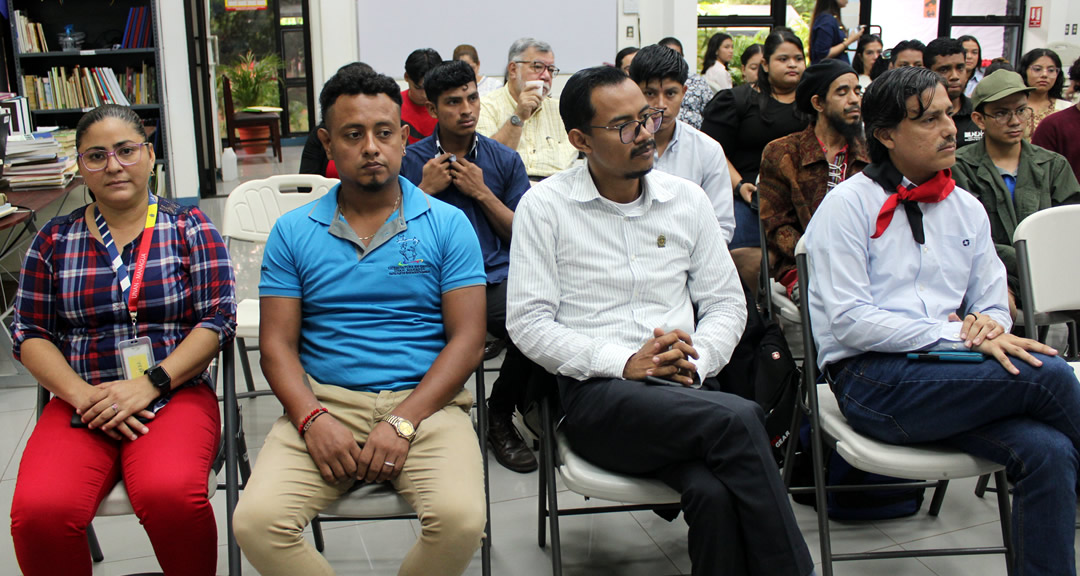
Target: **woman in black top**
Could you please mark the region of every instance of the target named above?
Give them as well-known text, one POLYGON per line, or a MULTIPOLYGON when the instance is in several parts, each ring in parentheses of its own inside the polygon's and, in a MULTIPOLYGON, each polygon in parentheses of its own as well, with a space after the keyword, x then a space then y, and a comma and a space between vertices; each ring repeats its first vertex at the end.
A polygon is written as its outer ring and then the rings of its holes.
POLYGON ((760 263, 759 221, 754 193, 764 147, 773 140, 805 129, 809 121, 799 114, 794 103, 795 91, 805 67, 804 49, 800 40, 788 28, 780 28, 770 34, 764 43, 762 64, 757 86, 744 85, 718 93, 705 109, 702 130, 721 144, 730 164, 735 202, 736 232, 728 247, 743 280, 749 286, 755 286, 760 263))

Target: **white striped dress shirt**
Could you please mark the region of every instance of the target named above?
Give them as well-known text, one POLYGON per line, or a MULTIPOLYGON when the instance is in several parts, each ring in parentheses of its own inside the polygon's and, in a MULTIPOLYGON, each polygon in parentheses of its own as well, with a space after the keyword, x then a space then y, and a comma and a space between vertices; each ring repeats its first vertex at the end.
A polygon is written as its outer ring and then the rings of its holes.
POLYGON ((653 335, 653 328, 685 330, 693 336, 693 344, 701 357, 696 363, 701 378, 715 375, 727 362, 745 327, 746 305, 740 283, 710 201, 699 185, 655 170, 642 178, 643 202, 639 210, 627 214, 599 195, 586 164, 560 173, 534 186, 522 199, 515 212, 507 300, 507 330, 520 351, 549 371, 580 380, 592 378, 621 378, 626 361, 653 335))

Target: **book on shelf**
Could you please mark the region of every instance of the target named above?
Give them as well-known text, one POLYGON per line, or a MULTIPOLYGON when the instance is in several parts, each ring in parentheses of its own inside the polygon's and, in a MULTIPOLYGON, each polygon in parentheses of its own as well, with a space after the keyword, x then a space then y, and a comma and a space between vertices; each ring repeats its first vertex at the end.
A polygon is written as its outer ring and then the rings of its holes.
POLYGON ((139 104, 154 104, 156 99, 154 90, 156 86, 153 76, 156 72, 154 68, 144 64, 139 72, 130 67, 118 74, 109 67, 84 67, 76 65, 70 69, 63 67, 53 67, 44 75, 23 75, 23 82, 29 97, 29 110, 40 110, 88 109, 107 103, 124 105, 139 104))
POLYGON ((14 16, 18 50, 21 53, 35 53, 48 52, 49 50, 45 35, 41 24, 30 21, 21 10, 14 10, 14 16))
POLYGON ((123 38, 121 48, 146 48, 150 47, 151 32, 152 27, 150 7, 143 6, 129 8, 128 17, 125 25, 123 38))

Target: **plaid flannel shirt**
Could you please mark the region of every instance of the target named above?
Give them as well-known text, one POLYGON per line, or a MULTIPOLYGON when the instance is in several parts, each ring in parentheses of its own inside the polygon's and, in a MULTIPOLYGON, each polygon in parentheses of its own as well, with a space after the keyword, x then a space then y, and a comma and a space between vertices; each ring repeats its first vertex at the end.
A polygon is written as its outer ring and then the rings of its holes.
MULTIPOLYGON (((92 385, 123 379, 118 346, 119 342, 144 335, 151 339, 155 363, 164 360, 195 327, 207 328, 218 333, 219 347, 234 336, 236 316, 235 281, 227 248, 216 229, 198 208, 182 206, 166 199, 159 199, 159 211, 137 308, 139 325, 133 327, 127 305, 105 247, 91 235, 83 206, 64 217, 55 218, 39 231, 27 254, 20 277, 14 312, 13 334, 15 359, 21 359, 21 345, 30 338, 46 338, 57 346, 76 373, 92 385)), ((137 251, 142 234, 122 249, 122 257, 133 275, 132 254, 137 251)), ((213 385, 207 371, 191 381, 213 385)))

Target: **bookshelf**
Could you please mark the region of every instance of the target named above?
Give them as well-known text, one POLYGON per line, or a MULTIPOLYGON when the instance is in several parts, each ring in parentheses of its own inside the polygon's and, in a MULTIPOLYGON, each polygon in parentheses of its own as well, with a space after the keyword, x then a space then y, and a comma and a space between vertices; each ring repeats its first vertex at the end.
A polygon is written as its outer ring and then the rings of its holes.
POLYGON ((0 0, 7 3, 13 35, 14 60, 19 94, 28 97, 34 126, 74 127, 81 116, 101 103, 127 101, 148 126, 156 127, 151 135, 160 169, 166 168, 166 133, 160 46, 157 31, 157 0, 0 0), (73 50, 61 50, 60 36, 70 24, 74 32, 85 34, 81 47, 73 50))

